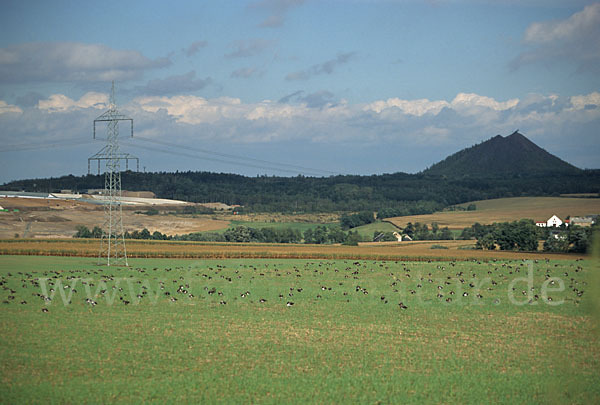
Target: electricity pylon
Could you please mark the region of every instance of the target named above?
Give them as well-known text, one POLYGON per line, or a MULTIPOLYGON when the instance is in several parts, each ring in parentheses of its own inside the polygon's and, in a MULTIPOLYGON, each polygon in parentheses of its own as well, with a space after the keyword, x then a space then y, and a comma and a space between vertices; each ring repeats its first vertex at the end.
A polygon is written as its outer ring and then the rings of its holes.
POLYGON ((99 264, 116 265, 123 265, 128 266, 123 227, 121 201, 122 194, 121 183, 120 161, 124 160, 135 159, 139 162, 138 158, 128 154, 119 152, 118 136, 119 132, 119 121, 130 121, 130 127, 131 137, 133 137, 133 119, 121 114, 116 107, 113 80, 110 98, 109 109, 93 121, 93 135, 96 139, 96 124, 100 122, 107 122, 107 144, 97 153, 88 159, 88 174, 91 160, 98 160, 99 168, 101 159, 106 161, 105 184, 103 194, 104 218, 99 256, 99 264))

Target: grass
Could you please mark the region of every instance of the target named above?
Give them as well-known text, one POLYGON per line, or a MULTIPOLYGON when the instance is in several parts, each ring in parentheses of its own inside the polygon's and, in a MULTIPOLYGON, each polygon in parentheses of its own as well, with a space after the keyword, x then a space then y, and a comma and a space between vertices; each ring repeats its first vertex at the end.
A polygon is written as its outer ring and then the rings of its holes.
POLYGON ((517 197, 477 201, 461 204, 464 208, 473 203, 478 208, 474 211, 450 211, 438 212, 433 214, 391 218, 389 221, 400 227, 405 227, 408 222, 418 222, 428 224, 435 222, 442 228, 447 226, 451 229, 460 230, 470 226, 476 222, 483 224, 490 224, 496 222, 508 222, 521 219, 532 219, 538 221, 544 221, 556 214, 564 220, 568 216, 581 216, 600 212, 600 199, 588 198, 542 197, 517 197))
POLYGON ((329 227, 338 225, 333 223, 321 224, 323 223, 298 222, 274 222, 242 221, 235 220, 230 222, 228 229, 234 228, 240 226, 245 226, 250 228, 261 229, 265 228, 284 229, 288 229, 297 230, 301 232, 304 232, 309 229, 313 229, 319 226, 324 226, 329 227))
POLYGON ((0 256, 0 275, 2 282, 0 320, 0 403, 77 402, 201 402, 304 403, 308 402, 463 403, 538 403, 543 402, 598 403, 600 399, 600 353, 597 324, 587 308, 598 292, 593 289, 598 265, 591 261, 507 261, 439 263, 410 262, 282 260, 278 259, 226 260, 131 259, 131 268, 97 267, 91 258, 0 256), (550 290, 553 301, 545 301, 541 289, 548 276, 565 281, 565 290, 550 290), (519 304, 526 303, 530 267, 533 304, 517 305, 509 303, 512 289, 519 304), (53 300, 47 305, 40 297, 45 278, 48 296, 55 288, 53 300), (60 290, 67 296, 74 286, 70 305, 63 305, 60 290), (86 304, 87 290, 97 306, 86 304), (572 288, 586 291, 579 298, 572 288), (135 296, 147 292, 137 304, 135 296), (179 285, 188 292, 177 293, 179 285))
POLYGON ((235 228, 239 226, 244 226, 256 229, 270 228, 277 229, 286 229, 299 230, 300 232, 304 232, 308 229, 313 229, 319 226, 324 226, 329 227, 339 225, 336 223, 327 223, 305 222, 268 222, 254 221, 234 220, 230 220, 228 224, 223 228, 204 231, 200 231, 200 233, 217 233, 221 234, 227 231, 227 230, 235 228))
POLYGON ((377 221, 373 223, 357 227, 352 229, 352 231, 357 231, 361 237, 368 240, 373 240, 374 232, 378 231, 383 232, 397 232, 398 228, 392 224, 388 222, 377 221))

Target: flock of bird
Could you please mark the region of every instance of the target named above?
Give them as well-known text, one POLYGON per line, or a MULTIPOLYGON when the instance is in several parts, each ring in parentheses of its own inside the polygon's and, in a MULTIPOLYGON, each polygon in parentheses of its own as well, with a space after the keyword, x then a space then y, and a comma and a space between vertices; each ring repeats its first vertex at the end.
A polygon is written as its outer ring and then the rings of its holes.
POLYGON ((530 263, 520 260, 509 261, 428 263, 422 262, 346 261, 313 261, 282 263, 271 260, 256 260, 255 263, 224 262, 202 266, 193 265, 188 267, 148 268, 141 267, 119 268, 98 267, 78 270, 12 271, 0 275, 0 297, 3 305, 19 304, 23 305, 42 304, 41 311, 48 313, 52 303, 77 304, 94 307, 103 303, 125 305, 145 303, 180 302, 189 303, 204 302, 224 305, 239 303, 293 307, 325 301, 368 303, 376 305, 395 304, 400 312, 413 306, 433 302, 470 304, 475 303, 499 304, 509 293, 520 298, 522 303, 550 302, 555 299, 540 290, 543 283, 554 286, 555 282, 564 284, 564 291, 554 288, 557 299, 578 304, 583 294, 586 283, 582 266, 577 262, 561 262, 537 261, 530 263), (534 273, 536 282, 532 286, 523 281, 514 283, 515 277, 525 281, 530 267, 534 273))

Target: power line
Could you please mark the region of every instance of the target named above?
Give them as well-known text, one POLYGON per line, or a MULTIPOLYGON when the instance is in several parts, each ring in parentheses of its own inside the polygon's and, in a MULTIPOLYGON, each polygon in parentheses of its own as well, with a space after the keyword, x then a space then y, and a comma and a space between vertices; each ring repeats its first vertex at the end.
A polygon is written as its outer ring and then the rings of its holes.
MULTIPOLYGON (((340 173, 321 169, 313 168, 286 163, 277 162, 237 155, 224 153, 200 148, 180 145, 169 142, 156 140, 143 137, 135 137, 146 142, 153 143, 159 145, 185 150, 186 152, 181 151, 177 152, 167 150, 143 145, 136 143, 122 142, 132 146, 151 151, 179 156, 185 156, 194 159, 205 160, 235 165, 296 174, 305 174, 318 176, 327 175, 337 175, 340 173), (190 151, 213 156, 218 156, 226 158, 230 160, 221 159, 213 157, 188 153, 190 151)), ((6 145, 0 147, 0 153, 41 150, 62 147, 88 145, 94 142, 94 141, 67 138, 48 142, 6 145)), ((102 141, 97 137, 95 141, 102 141)))
POLYGON ((32 144, 32 143, 23 144, 7 145, 0 147, 0 153, 5 152, 9 152, 24 151, 46 149, 60 147, 71 146, 75 146, 87 144, 91 144, 89 140, 64 139, 65 140, 59 140, 43 143, 32 144))
MULTIPOLYGON (((188 157, 193 159, 213 161, 223 163, 256 168, 296 174, 301 173, 300 171, 296 170, 268 166, 242 162, 231 161, 215 158, 201 156, 180 151, 174 151, 146 146, 123 141, 122 143, 132 146, 147 150, 161 153, 170 154, 176 156, 183 156, 188 157)), ((307 171, 303 171, 304 174, 318 175, 322 175, 322 173, 311 172, 307 171)))
MULTIPOLYGON (((264 163, 268 165, 284 167, 296 169, 297 170, 291 172, 299 173, 299 171, 307 171, 312 173, 336 175, 339 173, 322 169, 311 168, 303 166, 286 163, 283 163, 265 160, 230 154, 188 146, 184 146, 169 142, 156 140, 144 137, 136 137, 136 139, 140 139, 144 141, 175 148, 184 149, 188 151, 190 150, 206 154, 219 156, 234 159, 250 161, 260 163, 264 163)), ((286 170, 278 169, 278 170, 290 172, 290 170, 286 170)))

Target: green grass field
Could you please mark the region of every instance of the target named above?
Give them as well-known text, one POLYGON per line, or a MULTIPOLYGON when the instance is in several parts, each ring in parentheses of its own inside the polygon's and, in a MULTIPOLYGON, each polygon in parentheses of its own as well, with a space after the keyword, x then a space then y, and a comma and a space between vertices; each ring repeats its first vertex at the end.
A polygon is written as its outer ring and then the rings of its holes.
POLYGON ((390 232, 399 231, 399 229, 392 224, 388 222, 377 221, 373 223, 357 227, 351 230, 358 232, 361 237, 367 240, 372 240, 374 236, 374 232, 378 231, 379 232, 390 232))
POLYGON ((326 226, 328 227, 338 225, 333 223, 327 224, 316 223, 306 222, 259 222, 237 221, 231 221, 229 228, 234 228, 238 226, 246 226, 251 228, 260 229, 265 228, 284 229, 288 229, 298 230, 302 232, 306 231, 308 229, 313 229, 319 226, 326 226))
POLYGON ((99 267, 94 259, 52 257, 0 256, 0 321, 0 403, 213 402, 240 403, 424 403, 600 403, 600 353, 597 312, 598 264, 592 261, 488 262, 418 262, 271 260, 189 260, 131 259, 129 268, 99 267))

